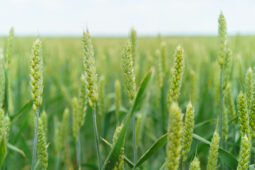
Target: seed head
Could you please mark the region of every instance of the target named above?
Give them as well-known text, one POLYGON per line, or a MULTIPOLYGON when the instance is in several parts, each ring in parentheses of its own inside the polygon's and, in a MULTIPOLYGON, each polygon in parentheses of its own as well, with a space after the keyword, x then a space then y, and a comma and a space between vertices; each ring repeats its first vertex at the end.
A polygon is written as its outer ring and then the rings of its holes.
POLYGON ((93 110, 95 106, 94 106, 97 101, 98 97, 97 86, 97 77, 95 61, 94 55, 94 51, 92 43, 89 32, 87 31, 83 33, 83 40, 82 38, 83 46, 83 62, 84 64, 86 85, 87 93, 89 101, 89 105, 93 110))
POLYGON ((182 116, 180 108, 179 108, 177 103, 172 103, 171 107, 170 108, 169 122, 168 127, 168 137, 166 155, 167 155, 166 160, 166 168, 169 170, 178 170, 181 153, 182 128, 183 126, 182 120, 182 116))
POLYGON ((217 131, 217 129, 216 129, 213 136, 210 146, 209 154, 208 159, 207 170, 216 170, 217 168, 218 152, 220 139, 219 135, 217 131))
POLYGON ((38 157, 40 161, 40 163, 43 169, 47 169, 48 165, 48 157, 47 148, 46 144, 45 131, 43 127, 43 123, 41 119, 42 118, 39 118, 38 127, 38 137, 37 144, 38 152, 37 150, 38 157))
POLYGON ((136 94, 136 87, 135 78, 134 65, 131 53, 131 44, 129 40, 128 42, 124 48, 122 54, 122 68, 124 76, 124 78, 126 86, 128 92, 128 96, 130 105, 132 105, 134 99, 136 94))
POLYGON ((249 166, 250 150, 251 152, 251 145, 250 141, 246 135, 242 137, 240 152, 238 163, 238 165, 237 170, 247 170, 249 166))
POLYGON ((78 137, 78 133, 80 126, 80 117, 79 106, 77 98, 73 98, 72 105, 72 128, 74 137, 77 141, 78 137))
POLYGON ((131 43, 131 51, 132 59, 134 63, 135 66, 136 52, 136 41, 137 37, 135 29, 131 29, 130 37, 131 43))
POLYGON ((184 128, 182 139, 182 152, 183 160, 185 161, 187 158, 188 153, 189 153, 192 141, 192 137, 194 126, 194 110, 191 103, 189 103, 186 110, 186 114, 184 128))
POLYGON ((247 107, 247 103, 245 95, 241 92, 240 91, 238 98, 238 110, 239 118, 240 128, 242 136, 246 135, 248 136, 250 135, 249 122, 248 112, 247 107))
POLYGON ((41 42, 38 38, 34 43, 33 45, 31 61, 31 71, 30 75, 32 91, 33 109, 35 111, 37 110, 42 103, 43 84, 43 79, 42 62, 42 58, 40 53, 41 51, 41 42))
POLYGON ((228 81, 229 83, 229 78, 231 73, 232 57, 232 53, 230 49, 228 48, 226 51, 225 64, 223 70, 224 68, 223 81, 223 94, 225 94, 225 91, 227 87, 228 81))
POLYGON ((41 117, 42 122, 43 126, 43 127, 45 130, 45 136, 47 140, 48 128, 48 119, 47 115, 45 111, 43 111, 40 117, 41 117))
POLYGON ((249 67, 246 74, 245 87, 246 98, 247 100, 247 105, 248 111, 250 110, 252 97, 253 85, 253 73, 251 67, 249 67))
POLYGON ((192 161, 190 165, 189 170, 200 170, 200 162, 198 158, 196 156, 193 161, 192 161))
MULTIPOLYGON (((115 165, 113 170, 123 170, 124 168, 124 147, 122 147, 121 150, 121 152, 119 156, 118 160, 115 165)), ((121 131, 123 127, 123 124, 121 124, 121 125, 117 127, 114 133, 113 140, 113 145, 115 144, 121 131)))
POLYGON ((226 25, 226 21, 224 16, 223 13, 221 13, 218 20, 219 27, 218 27, 219 43, 219 57, 218 61, 220 65, 224 65, 225 63, 226 52, 227 36, 226 25))
POLYGON ((87 104, 87 99, 86 88, 86 84, 84 75, 82 75, 81 78, 80 82, 81 84, 80 83, 79 96, 79 111, 80 119, 79 117, 80 122, 79 124, 81 127, 84 123, 84 120, 86 116, 87 104))
POLYGON ((172 102, 177 102, 180 92, 182 81, 183 74, 184 70, 184 61, 183 50, 179 45, 176 49, 175 56, 174 69, 172 71, 171 79, 170 83, 169 98, 170 99, 168 99, 170 106, 172 102))

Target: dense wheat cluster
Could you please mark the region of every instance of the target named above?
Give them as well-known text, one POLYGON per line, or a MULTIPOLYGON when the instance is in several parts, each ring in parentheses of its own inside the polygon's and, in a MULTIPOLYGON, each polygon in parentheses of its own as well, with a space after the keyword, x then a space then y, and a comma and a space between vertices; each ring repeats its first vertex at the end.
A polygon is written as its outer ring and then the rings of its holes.
POLYGON ((75 169, 124 170, 128 169, 141 170, 198 170, 202 169, 213 170, 254 169, 255 159, 254 141, 255 131, 255 77, 254 73, 255 53, 254 47, 255 41, 254 36, 228 36, 227 29, 227 20, 221 12, 218 21, 218 37, 167 37, 160 35, 156 37, 140 37, 135 29, 131 29, 127 37, 111 38, 94 37, 88 30, 83 33, 80 38, 52 38, 48 37, 32 38, 15 37, 14 27, 10 29, 9 37, 0 37, 0 169, 6 170, 19 169, 56 169, 75 169))

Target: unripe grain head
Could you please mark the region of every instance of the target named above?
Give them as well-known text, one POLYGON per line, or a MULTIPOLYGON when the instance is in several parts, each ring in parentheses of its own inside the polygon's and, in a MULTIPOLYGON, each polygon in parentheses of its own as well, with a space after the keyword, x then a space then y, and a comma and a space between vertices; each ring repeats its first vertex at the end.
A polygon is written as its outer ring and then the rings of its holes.
POLYGON ((128 40, 128 42, 125 46, 122 53, 122 68, 124 76, 124 78, 126 86, 128 92, 128 96, 130 105, 132 105, 134 99, 136 94, 136 82, 135 78, 134 65, 131 53, 131 44, 128 40))
POLYGON ((184 69, 184 54, 183 56, 184 51, 183 51, 182 47, 178 46, 176 49, 175 56, 174 68, 173 68, 171 76, 170 86, 168 100, 169 104, 171 105, 172 102, 177 102, 178 98, 180 94, 181 84, 182 84, 182 80, 184 69))
POLYGON ((41 49, 41 42, 38 38, 34 43, 33 45, 31 61, 30 78, 32 90, 33 109, 35 111, 37 111, 39 107, 42 103, 43 84, 43 79, 42 62, 41 49))
POLYGON ((95 61, 94 54, 94 50, 90 36, 89 32, 87 31, 83 33, 82 43, 83 41, 83 61, 85 72, 86 85, 87 93, 89 101, 89 105, 93 110, 98 99, 97 82, 97 77, 95 61))
POLYGON ((169 120, 168 129, 168 137, 166 155, 167 155, 166 158, 165 162, 166 164, 166 168, 169 170, 178 170, 179 166, 179 163, 181 155, 181 151, 182 145, 181 145, 183 125, 182 120, 182 116, 181 111, 177 103, 173 103, 170 108, 169 120))

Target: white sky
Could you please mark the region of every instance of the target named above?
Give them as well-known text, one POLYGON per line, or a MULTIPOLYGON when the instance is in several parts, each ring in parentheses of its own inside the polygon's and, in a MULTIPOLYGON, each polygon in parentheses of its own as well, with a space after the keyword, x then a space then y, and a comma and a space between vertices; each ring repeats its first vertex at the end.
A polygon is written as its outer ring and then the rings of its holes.
POLYGON ((16 34, 21 35, 79 35, 88 27, 91 33, 95 35, 127 35, 130 29, 134 27, 140 35, 155 35, 159 33, 169 35, 183 34, 187 35, 192 34, 217 34, 217 21, 220 11, 223 11, 227 21, 228 32, 232 34, 236 33, 247 34, 255 33, 255 0, 0 0, 0 35, 7 35, 10 27, 13 26, 16 34))

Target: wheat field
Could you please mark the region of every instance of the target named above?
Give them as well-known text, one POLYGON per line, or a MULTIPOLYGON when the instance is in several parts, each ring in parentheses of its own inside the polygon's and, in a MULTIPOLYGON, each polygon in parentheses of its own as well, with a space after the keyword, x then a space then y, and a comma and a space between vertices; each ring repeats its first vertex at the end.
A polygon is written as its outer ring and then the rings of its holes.
POLYGON ((11 29, 8 37, 0 37, 1 56, 0 61, 0 169, 6 170, 19 169, 98 169, 106 170, 113 169, 117 170, 128 169, 153 170, 158 169, 179 170, 218 169, 237 170, 254 169, 255 159, 254 141, 255 131, 255 79, 254 75, 255 53, 255 36, 228 35, 224 16, 220 13, 218 36, 166 36, 160 35, 153 37, 139 36, 133 28, 125 37, 96 37, 86 31, 79 37, 20 37, 15 35, 15 28, 11 29))

